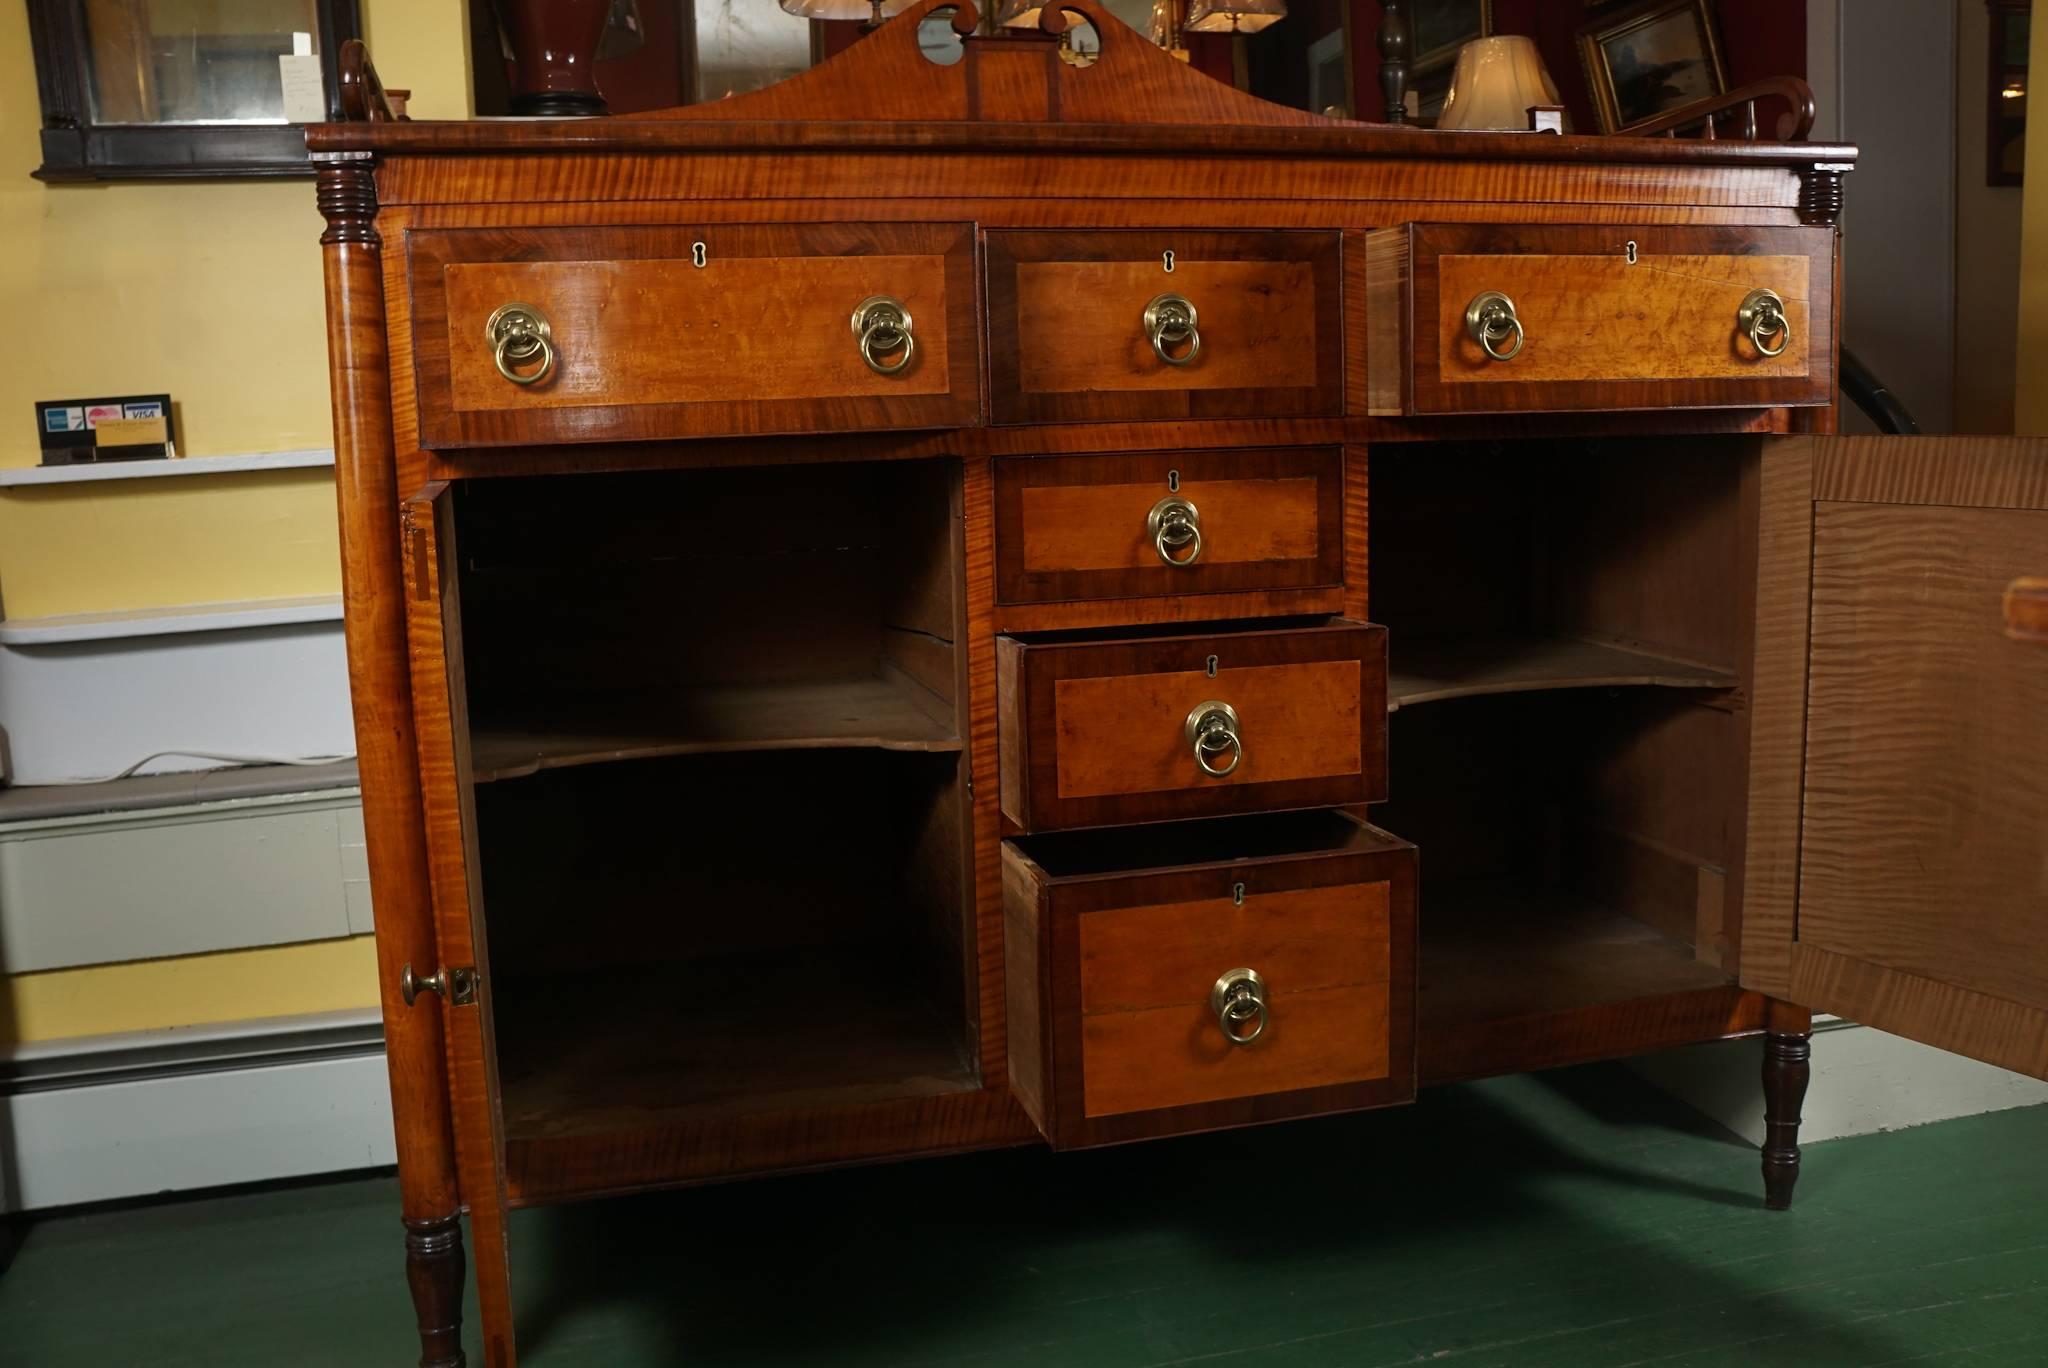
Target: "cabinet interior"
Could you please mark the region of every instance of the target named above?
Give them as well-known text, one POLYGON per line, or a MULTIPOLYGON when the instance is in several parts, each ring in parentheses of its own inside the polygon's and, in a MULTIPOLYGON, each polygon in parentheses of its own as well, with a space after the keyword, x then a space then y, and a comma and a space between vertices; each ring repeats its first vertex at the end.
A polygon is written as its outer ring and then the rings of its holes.
POLYGON ((1419 1010, 1423 1081, 1527 1068, 1546 1030, 1558 1034, 1556 1063, 1573 1057, 1571 1014, 1614 1004, 1699 993, 1701 1011, 1735 990, 1746 795, 1759 449, 1753 438, 1385 446, 1372 451, 1371 615, 1390 630, 1390 798, 1372 818, 1421 848, 1419 1010))
POLYGON ((690 471, 472 482, 457 505, 462 662, 467 698, 476 848, 506 1133, 510 1141, 639 1129, 723 1114, 804 1109, 978 1088, 969 816, 962 742, 959 476, 956 462, 901 462, 812 468, 690 471))

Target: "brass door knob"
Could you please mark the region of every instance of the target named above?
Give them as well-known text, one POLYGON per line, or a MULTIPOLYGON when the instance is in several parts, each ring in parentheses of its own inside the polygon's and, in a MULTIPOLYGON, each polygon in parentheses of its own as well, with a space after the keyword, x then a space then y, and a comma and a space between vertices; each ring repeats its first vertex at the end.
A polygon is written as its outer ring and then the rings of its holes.
POLYGON ((1497 362, 1511 361, 1522 351, 1525 335, 1512 299, 1497 291, 1486 291, 1474 297, 1466 309, 1465 320, 1468 335, 1482 347, 1488 357, 1497 362))
POLYGON ((1268 1012, 1265 981, 1254 969, 1236 968, 1228 971, 1217 980, 1212 989, 1210 1004, 1225 1036, 1234 1046, 1249 1046, 1262 1035, 1268 1023, 1268 1012))
POLYGON ((1168 293, 1157 296, 1148 303, 1142 315, 1142 325, 1158 358, 1169 365, 1186 366, 1195 361, 1201 349, 1197 310, 1189 300, 1177 294, 1168 293))
POLYGON ((1162 499, 1151 508, 1147 518, 1147 531, 1161 560, 1177 568, 1192 567, 1202 555, 1202 539, 1197 508, 1191 501, 1178 496, 1171 495, 1162 499), (1185 554, 1177 554, 1185 547, 1185 554))
POLYGON ((554 370, 557 358, 550 323, 536 307, 522 303, 508 303, 495 310, 485 324, 485 340, 492 349, 493 362, 501 376, 515 384, 529 386, 545 380, 554 370))
POLYGON ((1244 754, 1238 715, 1229 703, 1218 700, 1209 700, 1198 704, 1187 716, 1184 732, 1201 772, 1211 777, 1227 777, 1240 766, 1244 754), (1227 764, 1219 763, 1219 757, 1229 756, 1227 764))
POLYGON ((886 296, 871 296, 857 305, 852 316, 852 329, 858 341, 861 359, 875 373, 886 376, 898 374, 910 365, 915 352, 912 316, 900 300, 886 296))
POLYGON ((402 967, 400 979, 401 996, 407 1006, 414 1006, 418 993, 429 991, 447 998, 448 993, 446 970, 437 970, 431 975, 416 975, 410 963, 406 962, 402 967))
POLYGON ((1739 329, 1748 336, 1759 355, 1767 358, 1781 355, 1791 343, 1792 332, 1782 298, 1771 289, 1760 288, 1749 291, 1738 310, 1737 321, 1739 329), (1771 337, 1778 339, 1774 347, 1764 340, 1771 337))

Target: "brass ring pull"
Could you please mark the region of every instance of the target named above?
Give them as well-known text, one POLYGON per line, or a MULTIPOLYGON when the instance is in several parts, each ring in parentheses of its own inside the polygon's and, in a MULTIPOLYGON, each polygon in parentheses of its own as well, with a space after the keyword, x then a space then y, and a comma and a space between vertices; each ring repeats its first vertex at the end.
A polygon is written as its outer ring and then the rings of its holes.
POLYGON ((1165 564, 1178 568, 1192 567, 1203 553, 1198 511, 1191 501, 1177 496, 1167 496, 1154 505, 1148 514, 1147 528, 1159 557, 1165 564), (1176 555, 1176 550, 1186 547, 1185 555, 1176 555))
POLYGON ((1212 989, 1210 1005, 1226 1038, 1235 1046, 1249 1046, 1262 1035, 1269 1021, 1265 980, 1251 968, 1237 968, 1228 971, 1216 981, 1212 989), (1250 1030, 1242 1029, 1249 1022, 1250 1030))
POLYGON ((1485 291, 1473 298, 1465 314, 1467 332, 1482 348, 1488 357, 1497 362, 1511 361, 1522 349, 1525 338, 1523 326, 1518 319, 1512 299, 1497 291, 1485 291), (1503 351, 1502 343, 1509 343, 1503 351))
POLYGON ((901 301, 887 296, 870 296, 857 306, 852 315, 852 329, 858 340, 861 358, 871 371, 884 376, 897 375, 910 365, 915 353, 912 316, 901 301), (893 361, 885 358, 900 352, 893 361))
POLYGON ((1142 317, 1143 327, 1158 358, 1168 365, 1185 366, 1195 361, 1201 349, 1197 310, 1191 302, 1180 295, 1168 293, 1157 296, 1147 304, 1142 317))
POLYGON ((400 983, 402 1000, 409 1007, 413 1005, 420 992, 428 991, 447 997, 447 979, 445 970, 438 970, 431 975, 417 976, 410 963, 406 962, 401 968, 400 983))
POLYGON ((1216 699, 1197 704, 1185 720, 1184 733, 1201 772, 1210 777, 1221 778, 1229 776, 1239 767, 1244 756, 1238 715, 1230 704, 1216 699), (1228 764, 1220 764, 1211 758, 1229 755, 1228 764))
POLYGON ((522 303, 508 303, 494 311, 485 325, 485 340, 492 348, 493 361, 499 373, 510 382, 524 386, 538 384, 553 373, 557 360, 550 323, 538 309, 522 303), (530 371, 520 369, 537 359, 540 364, 530 371))
POLYGON ((1792 331, 1782 298, 1772 290, 1760 288, 1749 291, 1738 310, 1738 326, 1750 339, 1760 356, 1769 358, 1781 355, 1791 343, 1792 331), (1766 337, 1776 337, 1778 341, 1775 347, 1766 344, 1766 337))

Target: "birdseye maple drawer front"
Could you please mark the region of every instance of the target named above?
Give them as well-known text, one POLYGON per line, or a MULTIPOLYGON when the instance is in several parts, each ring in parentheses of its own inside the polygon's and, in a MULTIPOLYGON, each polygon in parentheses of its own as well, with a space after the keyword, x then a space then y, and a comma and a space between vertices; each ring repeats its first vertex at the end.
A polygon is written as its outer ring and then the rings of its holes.
POLYGON ((1415 854, 1413 847, 1341 812, 1319 811, 1022 839, 1004 843, 1005 953, 1012 1088, 1049 1140, 1061 1147, 1090 1145, 1407 1101, 1414 1092, 1415 854))
POLYGON ((1176 232, 1148 231, 998 232, 987 234, 990 398, 993 421, 1007 423, 1337 414, 1342 404, 1338 234, 1310 232, 1176 232))
POLYGON ((1367 411, 1382 415, 1619 409, 1806 406, 1831 403, 1834 386, 1834 230, 1815 227, 1626 227, 1412 224, 1368 234, 1366 248, 1367 411))
POLYGON ((995 473, 996 560, 999 602, 1030 603, 1340 585, 1343 579, 1341 455, 1336 448, 1017 458, 997 461, 995 473))
POLYGON ((418 231, 407 237, 423 445, 445 447, 972 425, 981 421, 971 225, 836 225, 568 228, 418 231))
POLYGON ((1386 661, 1384 628, 1339 620, 1312 627, 1206 635, 1075 642, 998 638, 999 761, 1003 812, 1017 830, 1039 831, 1377 801, 1385 796, 1386 661))

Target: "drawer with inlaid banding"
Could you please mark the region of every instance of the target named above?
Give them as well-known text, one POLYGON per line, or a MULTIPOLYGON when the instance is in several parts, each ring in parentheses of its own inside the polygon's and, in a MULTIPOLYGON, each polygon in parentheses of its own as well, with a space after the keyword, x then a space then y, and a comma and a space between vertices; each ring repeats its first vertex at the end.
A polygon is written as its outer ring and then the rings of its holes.
POLYGON ((1826 227, 1586 226, 1413 223, 1363 235, 1366 286, 1351 337, 1366 353, 1364 393, 1352 395, 1353 407, 1377 415, 1697 408, 1815 406, 1833 402, 1835 233, 1826 227))
POLYGON ((1104 641, 998 639, 998 705, 1002 809, 1015 830, 1044 830, 1370 802, 1385 798, 1386 645, 1383 627, 1340 620, 1309 627, 1104 641))

